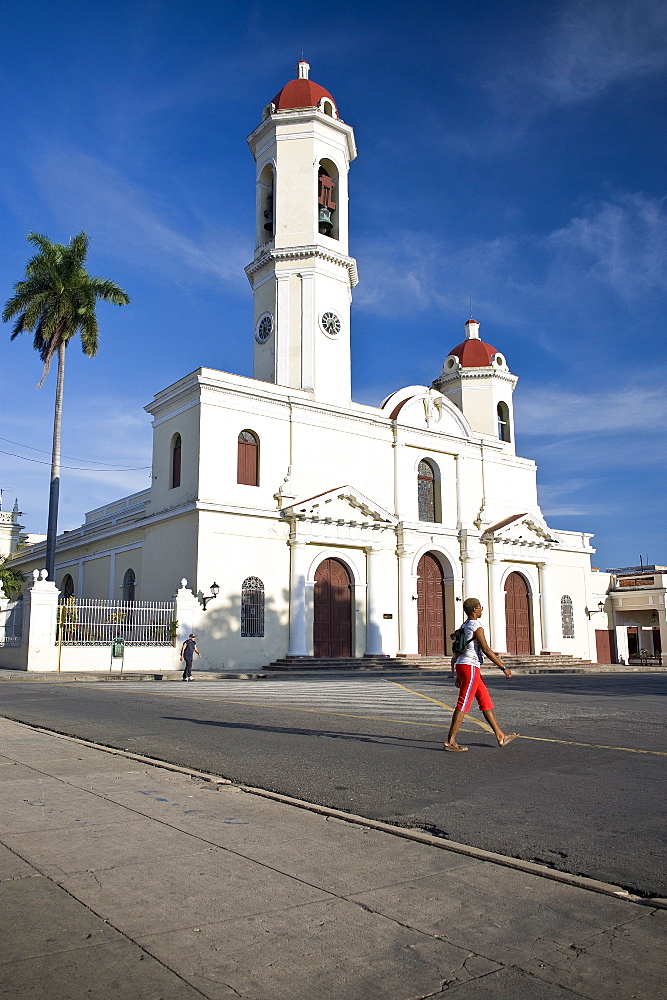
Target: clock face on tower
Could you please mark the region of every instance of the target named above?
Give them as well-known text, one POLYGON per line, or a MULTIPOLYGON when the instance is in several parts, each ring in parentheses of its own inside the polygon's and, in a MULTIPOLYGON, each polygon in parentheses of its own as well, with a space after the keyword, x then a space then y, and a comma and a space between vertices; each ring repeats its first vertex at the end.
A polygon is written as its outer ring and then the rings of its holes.
POLYGON ((255 338, 258 343, 261 344, 265 343, 269 338, 273 330, 273 319, 271 313, 265 313, 260 318, 257 324, 255 334, 255 338))
POLYGON ((326 311, 321 315, 320 322, 321 327, 324 333, 332 339, 336 339, 341 332, 342 326, 339 316, 334 311, 326 311))

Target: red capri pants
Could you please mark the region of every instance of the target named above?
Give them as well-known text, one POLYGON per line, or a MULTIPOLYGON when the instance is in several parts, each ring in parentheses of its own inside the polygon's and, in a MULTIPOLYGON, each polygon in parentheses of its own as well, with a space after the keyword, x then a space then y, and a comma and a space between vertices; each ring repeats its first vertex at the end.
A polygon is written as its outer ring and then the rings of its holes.
POLYGON ((459 693, 456 710, 467 714, 474 696, 477 700, 480 710, 484 711, 493 710, 493 703, 488 691, 482 679, 480 667, 469 663, 456 663, 456 668, 459 693))

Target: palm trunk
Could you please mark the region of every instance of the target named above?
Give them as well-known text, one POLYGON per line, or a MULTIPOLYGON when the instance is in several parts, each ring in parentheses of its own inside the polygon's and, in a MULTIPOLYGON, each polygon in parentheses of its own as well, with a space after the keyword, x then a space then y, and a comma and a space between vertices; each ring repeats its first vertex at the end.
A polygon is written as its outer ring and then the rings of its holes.
POLYGON ((58 371, 55 404, 51 472, 46 549, 46 561, 47 579, 55 582, 55 565, 60 476, 60 448, 65 360, 65 354, 66 344, 61 342, 58 349, 58 371))

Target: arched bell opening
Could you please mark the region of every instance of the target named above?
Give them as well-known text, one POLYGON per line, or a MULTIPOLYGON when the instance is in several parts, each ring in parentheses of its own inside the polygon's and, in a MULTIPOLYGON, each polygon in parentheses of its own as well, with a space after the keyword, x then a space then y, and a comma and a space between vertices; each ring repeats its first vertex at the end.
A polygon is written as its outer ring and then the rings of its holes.
POLYGON ((319 164, 318 171, 318 188, 317 203, 318 233, 334 239, 339 239, 338 186, 338 169, 332 161, 327 159, 322 159, 319 164))
POLYGON ((257 201, 257 246, 259 246, 275 237, 275 172, 273 163, 267 163, 261 172, 258 184, 257 201))

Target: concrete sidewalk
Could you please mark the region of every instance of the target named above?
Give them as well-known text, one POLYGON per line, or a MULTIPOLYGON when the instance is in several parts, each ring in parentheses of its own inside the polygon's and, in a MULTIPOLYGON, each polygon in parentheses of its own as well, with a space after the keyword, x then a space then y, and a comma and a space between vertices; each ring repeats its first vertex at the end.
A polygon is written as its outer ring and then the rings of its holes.
POLYGON ((664 968, 667 910, 614 896, 612 887, 597 891, 542 876, 536 865, 521 871, 492 861, 481 851, 469 856, 423 835, 421 841, 314 812, 170 766, 159 766, 0 718, 0 996, 20 1000, 188 1000, 192 998, 266 1000, 408 1000, 450 994, 457 1000, 628 1000, 658 1000, 667 996, 664 968))

